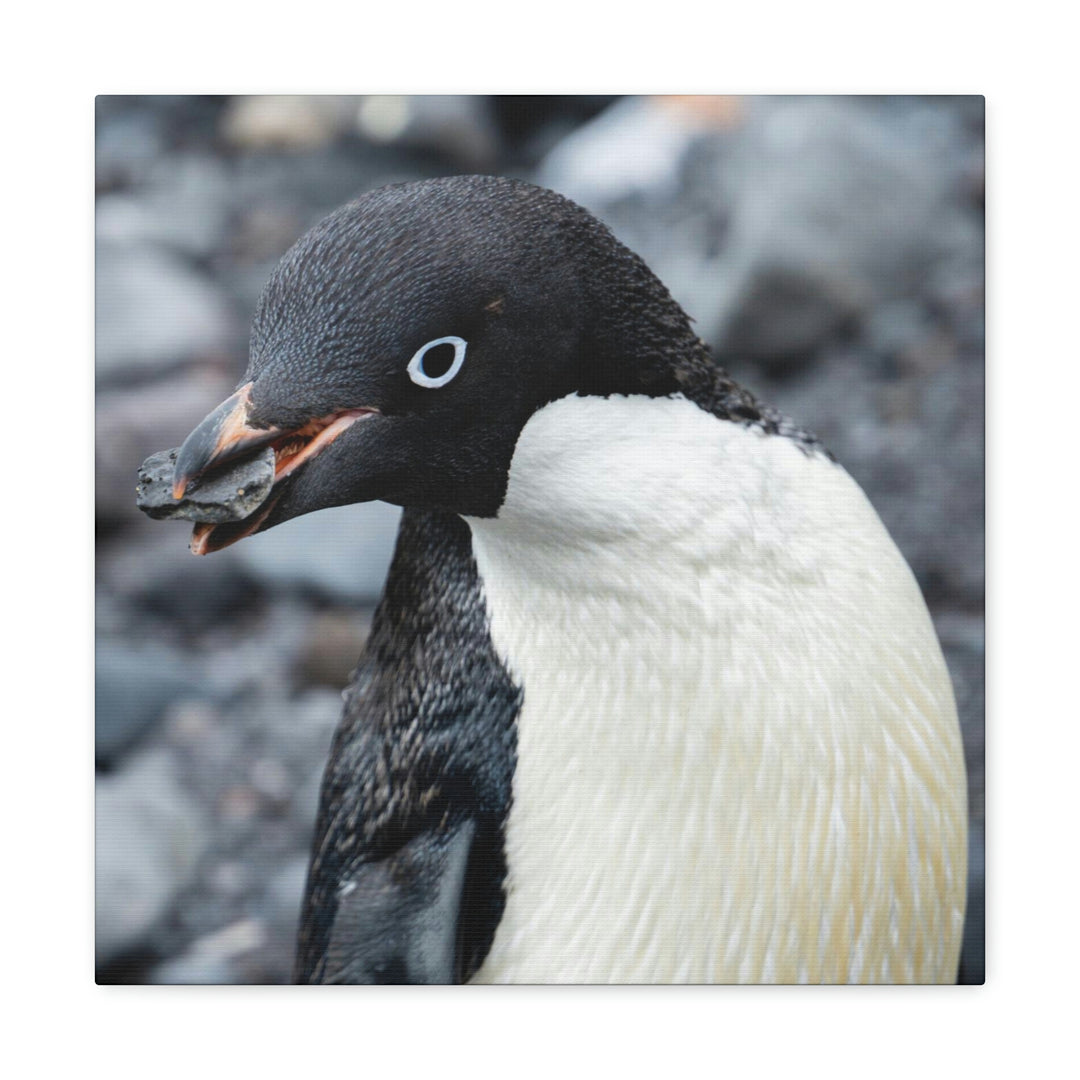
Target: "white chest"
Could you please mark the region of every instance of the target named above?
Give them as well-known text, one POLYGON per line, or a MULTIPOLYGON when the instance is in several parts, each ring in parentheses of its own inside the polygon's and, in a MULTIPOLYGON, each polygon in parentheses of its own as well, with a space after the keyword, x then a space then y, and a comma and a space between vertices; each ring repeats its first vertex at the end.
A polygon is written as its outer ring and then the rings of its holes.
POLYGON ((950 683, 916 583, 865 498, 843 470, 789 441, 716 420, 685 400, 566 398, 539 412, 524 429, 515 453, 506 502, 497 520, 470 520, 496 648, 524 693, 507 849, 510 872, 506 913, 477 980, 528 982, 939 981, 953 978, 963 918, 966 806, 962 756, 950 683))

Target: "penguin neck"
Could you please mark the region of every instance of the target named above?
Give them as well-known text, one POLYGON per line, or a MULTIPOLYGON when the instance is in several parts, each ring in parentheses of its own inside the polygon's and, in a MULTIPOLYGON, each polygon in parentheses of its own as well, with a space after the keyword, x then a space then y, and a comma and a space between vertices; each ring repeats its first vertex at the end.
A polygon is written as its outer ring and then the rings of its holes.
POLYGON ((759 422, 763 415, 753 396, 716 363, 706 343, 695 334, 689 317, 642 260, 601 227, 580 282, 589 314, 577 364, 573 365, 574 390, 583 395, 645 395, 659 398, 682 394, 717 416, 742 421, 759 422))
POLYGON ((482 579, 487 568, 489 579, 516 583, 522 604, 531 605, 542 595, 558 605, 565 602, 573 607, 597 597, 619 598, 627 612, 648 601, 638 574, 643 564, 658 556, 663 539, 679 529, 679 518, 696 512, 692 503, 683 501, 657 473, 664 463, 642 459, 650 441, 649 420, 667 412, 667 400, 642 397, 607 398, 571 396, 546 405, 526 424, 515 449, 504 500, 496 518, 469 520, 482 579))

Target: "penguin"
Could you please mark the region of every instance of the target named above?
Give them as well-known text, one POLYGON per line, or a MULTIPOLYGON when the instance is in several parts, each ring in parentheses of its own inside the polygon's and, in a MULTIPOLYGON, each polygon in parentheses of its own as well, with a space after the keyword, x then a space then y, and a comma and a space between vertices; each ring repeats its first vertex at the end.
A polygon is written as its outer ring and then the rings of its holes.
POLYGON ((323 507, 379 499, 405 508, 392 564, 367 644, 352 677, 324 776, 299 930, 295 975, 297 983, 954 983, 964 923, 967 819, 965 765, 951 684, 927 609, 913 575, 861 489, 813 435, 755 398, 718 365, 667 288, 598 220, 562 195, 513 179, 462 176, 382 187, 337 210, 300 239, 272 273, 254 313, 249 366, 235 393, 191 432, 175 459, 173 498, 272 448, 274 475, 265 500, 239 520, 196 523, 191 550, 203 555, 323 507))

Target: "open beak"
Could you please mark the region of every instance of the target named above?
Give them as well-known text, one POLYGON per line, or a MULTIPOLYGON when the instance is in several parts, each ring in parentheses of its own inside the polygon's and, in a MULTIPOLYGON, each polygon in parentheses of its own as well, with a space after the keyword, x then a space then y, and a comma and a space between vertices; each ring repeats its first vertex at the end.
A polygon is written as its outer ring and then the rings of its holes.
POLYGON ((180 448, 174 468, 172 492, 174 499, 180 500, 190 485, 196 484, 203 475, 269 446, 273 448, 275 457, 273 486, 265 502, 243 521, 221 524, 197 523, 193 533, 190 549, 197 555, 219 550, 258 530, 277 500, 275 489, 279 482, 319 453, 355 422, 378 411, 372 408, 349 409, 312 419, 297 427, 287 430, 277 426, 257 427, 249 423, 252 383, 248 382, 205 418, 191 433, 180 448))
POLYGON ((184 442, 177 457, 173 480, 173 496, 177 501, 182 498, 189 484, 214 466, 240 457, 270 443, 282 433, 277 427, 255 428, 248 424, 252 383, 247 383, 215 409, 194 429, 184 442))

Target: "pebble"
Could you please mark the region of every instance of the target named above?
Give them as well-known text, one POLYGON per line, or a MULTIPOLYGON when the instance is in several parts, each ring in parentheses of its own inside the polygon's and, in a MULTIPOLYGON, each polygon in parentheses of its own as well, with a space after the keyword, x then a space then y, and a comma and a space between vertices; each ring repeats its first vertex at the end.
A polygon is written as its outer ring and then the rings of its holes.
POLYGON ((178 519, 196 522, 218 523, 242 520, 254 512, 266 499, 274 482, 275 452, 270 446, 263 451, 226 466, 217 468, 190 483, 181 499, 174 499, 172 488, 178 449, 157 452, 145 460, 139 468, 136 489, 136 505, 148 516, 157 520, 178 519))

